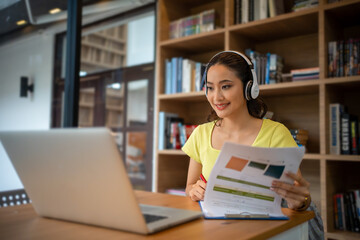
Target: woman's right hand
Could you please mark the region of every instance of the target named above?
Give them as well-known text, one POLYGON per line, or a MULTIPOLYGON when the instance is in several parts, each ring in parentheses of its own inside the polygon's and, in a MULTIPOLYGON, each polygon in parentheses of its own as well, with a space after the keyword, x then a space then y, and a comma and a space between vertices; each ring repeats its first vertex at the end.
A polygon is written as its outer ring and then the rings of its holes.
POLYGON ((194 185, 193 183, 192 187, 189 192, 189 197, 190 195, 191 200, 196 201, 204 200, 204 196, 206 187, 206 183, 204 181, 200 180, 198 180, 194 185))

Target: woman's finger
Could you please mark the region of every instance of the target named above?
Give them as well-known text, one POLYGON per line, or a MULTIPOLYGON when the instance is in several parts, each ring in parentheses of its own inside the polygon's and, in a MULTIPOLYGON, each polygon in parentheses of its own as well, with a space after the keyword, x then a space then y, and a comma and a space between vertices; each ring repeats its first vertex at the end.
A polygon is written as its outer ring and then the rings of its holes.
POLYGON ((307 187, 303 186, 298 186, 289 184, 284 182, 278 181, 273 181, 272 183, 272 187, 275 188, 283 189, 284 190, 296 194, 304 196, 308 196, 309 195, 309 191, 307 187))
POLYGON ((286 200, 290 200, 295 201, 300 204, 304 202, 306 200, 306 196, 304 195, 300 195, 290 191, 284 190, 286 189, 276 188, 272 188, 272 190, 282 197, 286 199, 286 200))

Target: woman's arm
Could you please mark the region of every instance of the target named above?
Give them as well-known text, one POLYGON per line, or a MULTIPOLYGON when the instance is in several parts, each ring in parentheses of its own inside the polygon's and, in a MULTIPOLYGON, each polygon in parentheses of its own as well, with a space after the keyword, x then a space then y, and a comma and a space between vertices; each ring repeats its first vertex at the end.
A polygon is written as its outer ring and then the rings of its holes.
POLYGON ((186 195, 190 197, 193 201, 197 201, 205 199, 204 198, 205 191, 206 185, 207 184, 200 180, 199 181, 199 177, 202 172, 202 165, 194 160, 194 159, 190 158, 187 180, 186 189, 186 195))
POLYGON ((309 191, 310 183, 305 180, 302 176, 300 170, 299 170, 297 174, 291 173, 287 173, 287 176, 294 180, 294 185, 279 181, 273 181, 272 186, 272 190, 278 194, 286 200, 289 208, 292 209, 301 211, 302 210, 306 210, 309 205, 310 205, 311 201, 310 193, 309 191))

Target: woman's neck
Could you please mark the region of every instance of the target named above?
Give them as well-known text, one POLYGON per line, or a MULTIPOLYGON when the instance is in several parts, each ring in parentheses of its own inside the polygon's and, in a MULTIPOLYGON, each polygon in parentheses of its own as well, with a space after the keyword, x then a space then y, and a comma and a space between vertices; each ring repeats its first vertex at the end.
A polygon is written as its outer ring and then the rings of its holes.
POLYGON ((251 129, 257 121, 256 120, 256 119, 247 112, 246 113, 242 113, 235 116, 227 117, 221 120, 221 122, 220 127, 222 132, 231 135, 232 133, 236 133, 245 131, 251 129))

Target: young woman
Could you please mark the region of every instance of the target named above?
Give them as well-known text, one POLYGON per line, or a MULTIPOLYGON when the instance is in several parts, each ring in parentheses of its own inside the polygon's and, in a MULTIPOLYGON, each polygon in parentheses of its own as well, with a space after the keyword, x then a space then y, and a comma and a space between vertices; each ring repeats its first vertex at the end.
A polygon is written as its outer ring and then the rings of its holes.
MULTIPOLYGON (((190 158, 187 181, 186 194, 194 201, 203 200, 206 186, 205 182, 198 179, 201 174, 207 179, 220 152, 221 148, 225 141, 258 147, 292 147, 297 146, 289 131, 283 124, 263 118, 267 110, 265 103, 257 98, 259 92, 255 73, 252 69, 252 64, 243 54, 233 51, 223 51, 212 57, 208 64, 204 74, 206 86, 206 93, 207 99, 212 108, 212 112, 209 118, 209 122, 198 126, 194 131, 182 149, 190 158)), ((309 184, 301 175, 299 170, 297 174, 291 173, 286 174, 296 182, 293 185, 278 181, 273 181, 271 189, 286 200, 289 208, 296 210, 305 210, 310 204, 309 184)))

